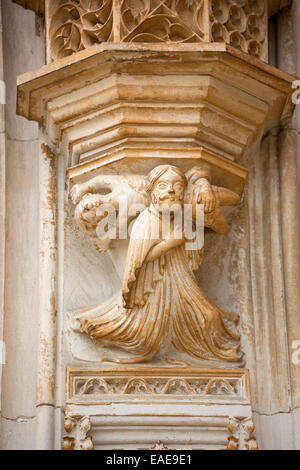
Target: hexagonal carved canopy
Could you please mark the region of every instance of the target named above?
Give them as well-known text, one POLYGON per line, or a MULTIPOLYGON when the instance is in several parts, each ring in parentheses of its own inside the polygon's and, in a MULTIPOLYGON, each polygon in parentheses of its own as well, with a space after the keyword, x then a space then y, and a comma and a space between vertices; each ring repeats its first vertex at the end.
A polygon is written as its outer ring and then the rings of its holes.
POLYGON ((293 107, 291 100, 293 77, 225 45, 163 45, 107 44, 99 45, 43 67, 38 72, 25 74, 18 80, 18 113, 44 125, 49 139, 66 158, 73 178, 107 165, 113 166, 117 161, 127 165, 135 165, 134 171, 141 172, 153 158, 180 159, 184 162, 202 159, 210 166, 226 174, 235 174, 233 191, 241 192, 245 175, 238 164, 244 154, 250 151, 263 133, 292 113, 293 107))

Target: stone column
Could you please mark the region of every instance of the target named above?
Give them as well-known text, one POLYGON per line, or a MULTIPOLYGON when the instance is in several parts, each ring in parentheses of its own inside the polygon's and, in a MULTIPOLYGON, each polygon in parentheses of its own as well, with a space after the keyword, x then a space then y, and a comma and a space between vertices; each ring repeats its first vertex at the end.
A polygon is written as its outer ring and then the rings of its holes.
MULTIPOLYGON (((4 307, 4 339, 6 346, 6 364, 3 368, 2 387, 2 408, 0 449, 31 449, 35 447, 36 387, 37 379, 38 337, 39 259, 39 158, 38 127, 36 123, 31 123, 16 115, 16 76, 20 73, 40 67, 44 62, 43 31, 37 28, 34 13, 24 9, 8 0, 2 0, 4 57, 4 75, 7 91, 6 123, 6 219, 5 276, 4 307)), ((1 301, 4 296, 0 293, 1 301)), ((3 226, 0 221, 1 231, 3 226)))
MULTIPOLYGON (((260 439, 259 445, 265 449, 300 449, 300 421, 299 416, 300 394, 300 369, 299 358, 300 320, 299 313, 300 297, 299 286, 300 270, 299 266, 300 246, 299 232, 300 228, 299 133, 299 107, 297 105, 292 119, 284 119, 272 128, 264 138, 260 151, 254 159, 249 181, 251 198, 250 211, 251 232, 255 241, 250 244, 252 255, 252 292, 256 317, 261 319, 256 331, 257 351, 257 381, 258 399, 255 405, 255 420, 260 439)), ((275 66, 295 76, 299 76, 300 53, 297 49, 299 39, 300 3, 295 1, 291 9, 284 9, 273 18, 276 30, 277 41, 274 48, 273 61, 275 66)))
MULTIPOLYGON (((292 119, 283 124, 280 135, 279 156, 281 195, 281 212, 283 247, 284 265, 285 294, 291 378, 291 410, 293 417, 293 447, 300 449, 300 364, 299 357, 300 325, 300 317, 299 313, 300 299, 299 281, 300 277, 300 167, 299 159, 300 155, 300 105, 297 105, 292 119)), ((297 76, 300 76, 300 52, 299 48, 300 34, 300 6, 299 2, 294 1, 291 9, 278 15, 278 67, 297 76)))
POLYGON ((5 348, 3 340, 3 324, 4 302, 4 287, 5 265, 5 104, 5 86, 3 70, 3 54, 2 31, 2 23, 1 2, 0 4, 0 414, 1 412, 1 396, 2 374, 2 366, 5 361, 5 348))

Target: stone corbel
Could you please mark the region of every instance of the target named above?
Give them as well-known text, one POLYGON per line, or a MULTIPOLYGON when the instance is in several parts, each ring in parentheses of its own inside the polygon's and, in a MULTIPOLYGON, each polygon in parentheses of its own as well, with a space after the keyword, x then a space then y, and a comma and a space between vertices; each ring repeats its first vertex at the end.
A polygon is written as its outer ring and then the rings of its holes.
POLYGON ((26 74, 18 78, 18 113, 28 119, 37 121, 45 127, 49 140, 67 159, 70 179, 75 180, 106 165, 114 166, 114 162, 122 160, 135 162, 138 157, 144 160, 174 153, 175 159, 185 154, 185 160, 203 159, 210 166, 215 168, 214 174, 230 174, 229 180, 234 181, 237 192, 241 193, 246 175, 237 165, 245 153, 251 150, 260 137, 282 119, 294 112, 291 98, 293 91, 292 84, 295 78, 223 44, 205 45, 190 44, 180 45, 163 45, 104 44, 75 54, 60 61, 58 65, 50 64, 43 67, 38 71, 26 74))

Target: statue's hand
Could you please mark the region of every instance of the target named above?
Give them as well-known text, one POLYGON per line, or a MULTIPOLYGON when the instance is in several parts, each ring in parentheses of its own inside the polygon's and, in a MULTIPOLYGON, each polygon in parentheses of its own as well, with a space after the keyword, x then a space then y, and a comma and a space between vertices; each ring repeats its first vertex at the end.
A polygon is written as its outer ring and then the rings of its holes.
POLYGON ((75 213, 75 217, 77 221, 85 230, 89 232, 96 229, 97 223, 101 220, 97 216, 97 209, 102 203, 102 199, 101 195, 97 194, 86 194, 77 206, 75 213))
POLYGON ((205 178, 201 178, 192 184, 190 182, 187 191, 185 202, 194 206, 197 204, 204 204, 204 213, 209 213, 214 211, 216 207, 216 196, 214 191, 209 181, 205 178))
POLYGON ((204 206, 204 212, 206 213, 210 213, 214 211, 216 206, 216 198, 215 194, 213 190, 209 190, 211 191, 203 192, 204 193, 199 192, 197 198, 197 203, 205 205, 204 206))

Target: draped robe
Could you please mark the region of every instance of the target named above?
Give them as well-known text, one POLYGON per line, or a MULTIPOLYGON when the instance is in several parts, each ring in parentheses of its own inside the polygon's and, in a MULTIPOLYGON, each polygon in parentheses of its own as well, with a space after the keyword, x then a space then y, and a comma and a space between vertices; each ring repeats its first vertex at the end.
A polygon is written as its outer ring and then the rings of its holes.
POLYGON ((222 359, 228 361, 237 361, 240 357, 238 350, 239 336, 236 330, 239 316, 225 312, 212 303, 199 286, 192 272, 200 265, 201 251, 186 251, 184 244, 169 251, 156 260, 147 262, 146 258, 152 247, 158 243, 157 236, 159 215, 149 207, 139 215, 133 226, 129 243, 122 291, 106 302, 81 312, 79 319, 82 331, 93 338, 126 350, 133 356, 116 361, 127 363, 144 361, 155 355, 166 336, 171 337, 172 344, 178 351, 197 358, 208 359, 222 359))

